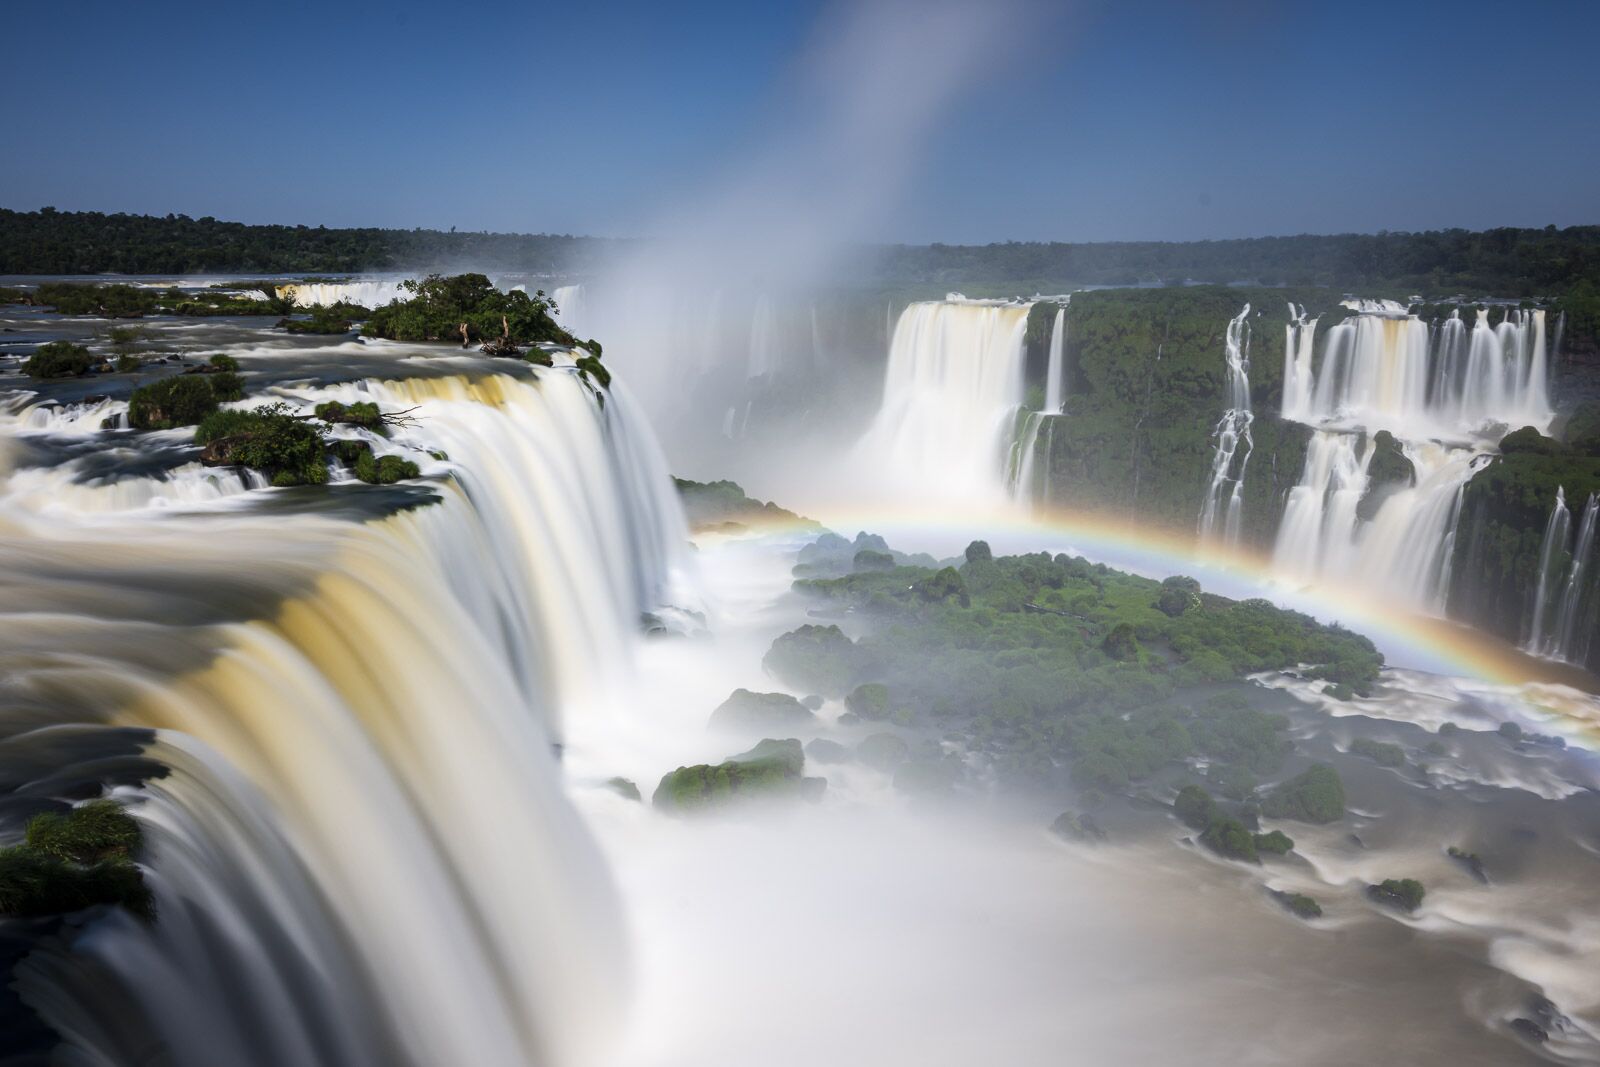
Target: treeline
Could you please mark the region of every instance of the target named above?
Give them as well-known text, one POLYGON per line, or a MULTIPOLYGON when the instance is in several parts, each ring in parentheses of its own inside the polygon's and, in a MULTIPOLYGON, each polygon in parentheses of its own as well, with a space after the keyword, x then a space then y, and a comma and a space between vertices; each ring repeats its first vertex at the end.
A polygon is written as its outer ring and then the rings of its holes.
POLYGON ((896 246, 879 250, 877 265, 883 275, 899 280, 955 285, 1015 281, 1056 281, 1078 285, 1180 284, 1186 281, 1226 284, 1245 282, 1264 285, 1327 286, 1372 295, 1380 293, 1520 297, 1560 295, 1584 282, 1600 288, 1600 225, 1536 229, 1455 230, 1323 236, 1308 235, 1191 242, 1120 242, 1085 244, 1017 242, 979 246, 896 246))
POLYGON ((335 229, 320 226, 252 225, 179 215, 155 216, 58 211, 49 207, 29 213, 0 208, 0 274, 84 274, 107 273, 171 275, 215 273, 244 274, 325 274, 460 265, 477 269, 547 271, 579 269, 609 243, 603 239, 565 235, 472 233, 371 228, 335 229))
MULTIPOLYGON (((1538 229, 1457 230, 1260 238, 1191 242, 1117 242, 1085 244, 1018 242, 973 246, 942 245, 865 248, 867 269, 880 280, 899 284, 1057 286, 1205 283, 1324 286, 1370 295, 1549 297, 1600 291, 1600 225, 1538 229)), ((565 235, 440 232, 435 230, 252 225, 179 215, 153 216, 43 210, 30 213, 0 209, 0 274, 342 273, 456 266, 472 270, 577 271, 593 265, 613 240, 565 235)))

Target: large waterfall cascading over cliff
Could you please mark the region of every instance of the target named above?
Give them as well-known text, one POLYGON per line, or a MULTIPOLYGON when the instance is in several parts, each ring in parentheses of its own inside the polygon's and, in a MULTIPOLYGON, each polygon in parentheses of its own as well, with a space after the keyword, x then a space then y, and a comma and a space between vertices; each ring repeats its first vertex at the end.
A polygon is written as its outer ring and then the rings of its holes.
POLYGON ((1251 431, 1253 421, 1249 382, 1250 306, 1247 302, 1238 315, 1230 321, 1225 336, 1225 356, 1228 380, 1228 406, 1214 432, 1216 440, 1210 486, 1198 521, 1201 538, 1234 545, 1240 540, 1243 495, 1246 473, 1253 446, 1251 431))
POLYGON ((893 332, 881 409, 858 447, 863 460, 895 479, 901 487, 940 498, 984 501, 1005 499, 1006 460, 1015 413, 1023 400, 1025 331, 1030 304, 972 301, 952 296, 943 302, 912 303, 901 315, 893 332))
POLYGON ((1562 487, 1558 489, 1541 546, 1539 569, 1534 590, 1529 636, 1523 647, 1533 654, 1581 664, 1587 657, 1600 616, 1600 559, 1595 559, 1596 524, 1600 514, 1600 496, 1590 494, 1578 524, 1576 538, 1572 540, 1572 520, 1562 487))
MULTIPOLYGON (((582 677, 624 672, 640 615, 684 588, 684 521, 652 443, 621 392, 603 405, 574 374, 557 368, 534 379, 457 377, 282 391, 297 401, 360 397, 412 409, 417 422, 374 447, 439 449, 449 460, 423 460, 438 502, 419 487, 334 487, 313 498, 392 513, 368 520, 298 509, 296 491, 188 490, 231 475, 195 467, 106 481, 76 461, 0 471, 0 551, 8 594, 0 618, 1 695, 15 722, 108 724, 156 730, 145 752, 167 770, 128 795, 151 830, 146 858, 161 917, 152 927, 114 913, 68 957, 22 969, 24 993, 66 1036, 86 1063, 146 1058, 73 1011, 73 994, 137 1004, 149 1030, 177 1064, 591 1063, 619 1007, 622 938, 604 864, 562 795, 554 754, 562 717, 602 698, 582 677)), ((28 411, 10 417, 0 442, 33 431, 28 411)))
POLYGON ((1362 302, 1352 308, 1360 313, 1326 330, 1320 362, 1314 360, 1318 324, 1292 306, 1286 334, 1282 416, 1316 428, 1299 483, 1289 494, 1274 548, 1274 569, 1298 579, 1352 581, 1426 611, 1441 613, 1463 489, 1504 430, 1530 424, 1545 432, 1555 416, 1549 405, 1543 310, 1513 310, 1494 328, 1483 310, 1470 328, 1456 314, 1432 327, 1397 304, 1362 302), (1412 470, 1410 484, 1372 487, 1368 476, 1381 430, 1391 434, 1412 470), (1371 488, 1376 495, 1357 512, 1371 488))

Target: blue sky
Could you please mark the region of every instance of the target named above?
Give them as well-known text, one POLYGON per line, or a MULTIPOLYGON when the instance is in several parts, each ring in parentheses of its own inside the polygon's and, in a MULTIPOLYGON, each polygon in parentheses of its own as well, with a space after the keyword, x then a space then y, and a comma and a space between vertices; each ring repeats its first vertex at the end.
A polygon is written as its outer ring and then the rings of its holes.
MULTIPOLYGON (((0 161, 0 206, 188 213, 255 222, 405 226, 633 235, 651 232, 659 219, 772 137, 792 111, 796 59, 840 17, 839 7, 807 0, 753 4, 331 3, 116 4, 65 0, 8 11, 6 147, 0 161)), ((1298 0, 1132 0, 1038 5, 1001 32, 1007 43, 917 137, 904 178, 856 236, 868 240, 927 241, 1185 239, 1291 233, 1600 222, 1600 119, 1592 53, 1600 32, 1600 4, 1585 0, 1312 3, 1298 0)))

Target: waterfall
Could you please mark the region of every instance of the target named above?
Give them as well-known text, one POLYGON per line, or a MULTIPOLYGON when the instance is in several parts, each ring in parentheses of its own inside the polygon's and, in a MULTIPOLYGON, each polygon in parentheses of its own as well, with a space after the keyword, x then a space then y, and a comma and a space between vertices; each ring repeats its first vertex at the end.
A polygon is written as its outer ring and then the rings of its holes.
POLYGON ((1292 322, 1286 356, 1283 416, 1297 421, 1356 429, 1388 429, 1400 438, 1432 437, 1465 443, 1501 428, 1530 425, 1545 432, 1555 416, 1548 399, 1549 362, 1546 350, 1544 310, 1512 310, 1498 327, 1489 327, 1487 311, 1480 309, 1471 328, 1455 314, 1432 329, 1418 317, 1378 306, 1328 329, 1321 365, 1313 372, 1309 331, 1301 335, 1292 322))
POLYGON ((1370 521, 1363 521, 1358 510, 1369 489, 1369 470, 1377 448, 1374 439, 1358 433, 1321 430, 1312 435, 1300 483, 1290 490, 1274 548, 1274 569, 1282 575, 1310 581, 1335 581, 1357 585, 1415 607, 1441 611, 1453 533, 1465 485, 1483 460, 1470 449, 1444 447, 1436 443, 1403 444, 1404 456, 1416 473, 1415 484, 1388 495, 1370 521))
POLYGON ((1600 509, 1600 498, 1591 492, 1584 510, 1557 613, 1555 656, 1571 662, 1582 662, 1586 659, 1595 624, 1596 601, 1594 552, 1597 513, 1600 509))
POLYGON ((1537 654, 1547 654, 1550 649, 1551 628, 1546 620, 1559 593, 1556 587, 1567 549, 1567 541, 1570 524, 1570 513, 1565 501, 1564 487, 1558 487, 1556 498, 1548 520, 1541 547, 1539 569, 1536 581, 1529 637, 1524 647, 1530 652, 1537 654))
POLYGON ((564 328, 577 337, 588 337, 594 332, 586 326, 585 303, 586 289, 581 283, 555 287, 550 295, 557 308, 556 316, 564 328))
POLYGON ((1050 494, 1050 464, 1053 445, 1053 433, 1057 419, 1063 417, 1047 412, 1028 412, 1008 462, 1008 482, 1011 498, 1019 504, 1029 507, 1035 504, 1048 506, 1050 494), (1043 457, 1041 462, 1040 430, 1044 430, 1043 457))
POLYGON ((1316 383, 1313 362, 1317 320, 1308 318, 1303 308, 1290 304, 1285 343, 1285 363, 1282 414, 1287 419, 1303 422, 1312 421, 1312 399, 1316 383))
POLYGON ((1253 447, 1251 429, 1253 420, 1248 382, 1250 329, 1247 319, 1251 308, 1248 302, 1229 324, 1225 336, 1225 357, 1227 372, 1229 406, 1214 430, 1216 440, 1211 481, 1199 521, 1199 531, 1202 538, 1233 545, 1238 543, 1241 531, 1243 491, 1246 471, 1253 447), (1234 460, 1242 441, 1244 450, 1234 474, 1234 460), (1219 515, 1222 521, 1222 530, 1217 529, 1219 515))
POLYGON ((1063 412, 1065 386, 1063 366, 1067 327, 1066 322, 1066 307, 1061 307, 1055 314, 1049 346, 1044 408, 1045 414, 1059 414, 1063 412))
POLYGON ((944 301, 911 303, 897 321, 891 342, 882 406, 859 446, 860 458, 900 481, 900 487, 956 499, 1003 499, 1007 471, 1005 461, 1016 411, 1023 401, 1025 335, 1029 303, 970 301, 954 295, 944 301))
POLYGON ((296 283, 279 286, 276 294, 284 300, 292 296, 296 305, 306 307, 347 302, 369 308, 384 306, 396 300, 407 300, 410 295, 402 287, 399 281, 361 281, 341 283, 296 283))
POLYGON ((1440 612, 1463 489, 1505 430, 1530 424, 1545 432, 1555 417, 1549 403, 1544 311, 1512 309, 1498 327, 1491 327, 1482 309, 1470 325, 1456 314, 1431 326, 1393 301, 1346 301, 1357 314, 1324 330, 1320 363, 1315 358, 1317 323, 1291 304, 1286 337, 1282 416, 1315 429, 1298 485, 1290 491, 1274 549, 1274 568, 1301 580, 1355 582, 1425 611, 1440 612), (1371 503, 1364 516, 1356 510, 1366 493, 1377 431, 1391 432, 1412 469, 1412 484, 1371 503))
POLYGON ((1529 636, 1523 648, 1534 654, 1570 662, 1582 662, 1587 655, 1600 608, 1600 581, 1596 581, 1595 541, 1597 516, 1600 512, 1600 497, 1590 493, 1580 520, 1575 541, 1568 543, 1572 530, 1572 516, 1564 497, 1564 488, 1558 488, 1541 546, 1529 636))
MULTIPOLYGON (((78 1062, 130 1061, 72 996, 136 1004, 161 1049, 137 1049, 180 1065, 593 1063, 620 1011, 622 934, 604 863, 562 794, 555 753, 563 721, 603 698, 583 678, 626 670, 640 614, 684 590, 684 523, 653 442, 620 387, 603 404, 572 372, 556 367, 531 379, 495 374, 278 391, 296 404, 343 396, 414 408, 417 422, 374 444, 417 456, 429 479, 414 486, 245 491, 150 506, 186 469, 93 479, 80 452, 55 467, 0 470, 0 703, 8 723, 150 730, 144 753, 166 771, 123 793, 148 828, 147 867, 161 918, 149 927, 117 912, 97 921, 70 957, 40 956, 18 971, 22 994, 62 1031, 78 1062), (49 497, 41 481, 78 490, 49 497)), ((0 441, 35 432, 27 409, 0 419, 0 441)), ((162 449, 161 434, 130 440, 162 449)))

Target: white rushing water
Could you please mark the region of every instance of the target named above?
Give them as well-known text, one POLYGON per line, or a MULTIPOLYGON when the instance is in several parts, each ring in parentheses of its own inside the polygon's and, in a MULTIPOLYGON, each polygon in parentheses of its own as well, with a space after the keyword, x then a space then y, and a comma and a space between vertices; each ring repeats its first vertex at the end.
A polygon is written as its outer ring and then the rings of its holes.
POLYGON ((1559 487, 1542 542, 1539 567, 1534 589, 1530 631, 1524 649, 1534 654, 1570 662, 1583 662, 1588 654, 1600 605, 1600 561, 1595 558, 1596 523, 1600 515, 1600 497, 1590 493, 1573 539, 1572 520, 1563 489, 1559 487))
MULTIPOLYGON (((609 1039, 625 987, 618 908, 598 854, 564 798, 555 754, 564 716, 584 714, 609 698, 591 679, 627 677, 641 616, 685 590, 684 522, 658 454, 620 391, 603 405, 573 373, 556 368, 534 381, 500 375, 383 382, 284 393, 302 403, 340 396, 412 410, 417 422, 377 448, 440 450, 449 460, 421 459, 441 501, 364 522, 273 506, 297 491, 237 489, 210 497, 158 488, 199 483, 199 472, 97 476, 77 461, 0 471, 0 550, 7 592, 0 616, 0 697, 49 707, 45 721, 106 721, 158 731, 149 753, 170 769, 131 797, 152 831, 148 860, 161 918, 153 927, 115 915, 80 946, 110 982, 137 1003, 176 1064, 589 1064, 609 1039)), ((71 974, 29 971, 29 997, 64 1033, 82 1063, 129 1060, 60 994, 71 974)), ((40 431, 28 407, 7 416, 0 442, 40 431)), ((314 494, 331 502, 363 489, 337 486, 314 494)))
POLYGON ((1065 400, 1064 357, 1067 334, 1067 307, 1063 306, 1055 313, 1049 345, 1043 414, 1062 414, 1065 400))
POLYGON ((1346 301, 1359 314, 1327 329, 1317 361, 1318 322, 1292 306, 1286 333, 1282 416, 1316 428, 1299 482, 1289 495, 1274 547, 1274 570, 1298 580, 1353 582, 1419 610, 1442 612, 1462 491, 1504 432, 1529 424, 1546 433, 1555 416, 1549 402, 1544 311, 1512 309, 1496 328, 1482 309, 1470 327, 1456 315, 1432 326, 1390 301, 1346 301), (1413 470, 1408 485, 1393 486, 1357 513, 1370 486, 1369 471, 1377 450, 1374 437, 1380 430, 1392 434, 1413 470))
POLYGON ((1025 331, 1030 304, 968 300, 953 295, 944 301, 915 303, 907 307, 896 324, 890 348, 881 409, 857 448, 861 461, 905 491, 953 500, 1004 500, 1007 475, 1006 461, 1015 414, 1023 400, 1025 331))
POLYGON ((337 283, 298 282, 278 287, 277 293, 280 298, 286 299, 292 296, 297 306, 307 307, 346 302, 369 308, 384 306, 396 300, 408 299, 409 295, 398 280, 388 281, 369 280, 337 283))
POLYGON ((1247 302, 1236 317, 1230 321, 1225 336, 1225 356, 1228 386, 1228 406, 1213 432, 1216 440, 1210 484, 1199 520, 1199 533, 1202 538, 1236 546, 1240 538, 1244 484, 1253 444, 1251 429, 1253 421, 1249 382, 1250 306, 1247 302))

